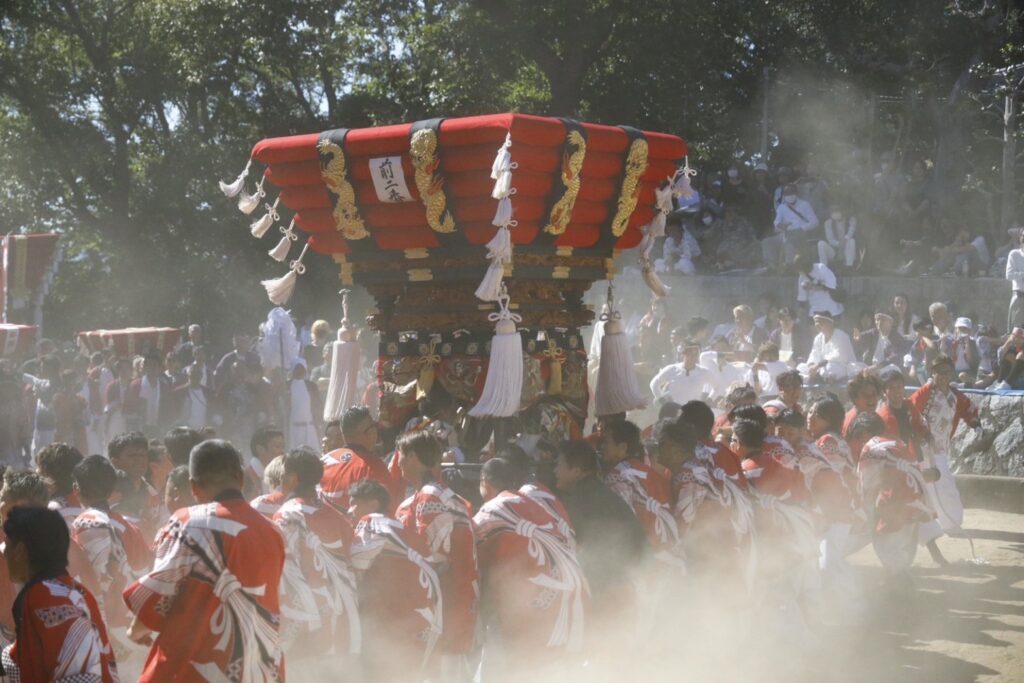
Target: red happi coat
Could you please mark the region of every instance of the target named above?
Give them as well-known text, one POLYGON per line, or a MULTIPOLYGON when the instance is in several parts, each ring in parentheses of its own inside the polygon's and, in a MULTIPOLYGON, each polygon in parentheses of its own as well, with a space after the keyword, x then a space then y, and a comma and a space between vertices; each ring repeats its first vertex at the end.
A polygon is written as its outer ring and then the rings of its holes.
POLYGON ((72 491, 67 496, 57 496, 49 502, 47 508, 60 512, 70 530, 75 520, 83 510, 81 503, 76 492, 72 491))
POLYGON ((829 523, 855 524, 863 520, 859 477, 847 442, 834 433, 824 433, 815 443, 818 451, 830 467, 826 470, 822 470, 809 484, 813 503, 821 512, 829 523))
POLYGON ((379 482, 388 490, 392 502, 390 513, 405 497, 405 482, 397 475, 391 472, 383 459, 375 456, 364 456, 349 448, 340 448, 321 456, 324 466, 324 474, 321 481, 321 494, 328 503, 347 514, 349 505, 348 490, 355 483, 369 479, 379 482))
MULTIPOLYGON (((911 438, 909 442, 903 440, 900 432, 898 420, 893 410, 885 403, 880 403, 876 411, 881 418, 885 426, 884 436, 901 442, 908 448, 915 461, 921 459, 923 455, 919 448, 919 443, 925 443, 930 437, 930 432, 926 423, 917 408, 908 401, 905 406, 908 411, 911 431, 911 438)), ((862 446, 862 455, 864 451, 862 446)))
POLYGON ((269 493, 260 495, 250 501, 250 505, 259 512, 269 519, 273 519, 275 515, 279 510, 286 499, 285 494, 278 489, 269 493))
POLYGON ((581 649, 583 644, 585 600, 589 591, 572 542, 560 530, 559 519, 538 502, 517 492, 504 491, 482 506, 474 518, 481 577, 482 599, 494 616, 506 658, 511 662, 544 662, 581 649))
POLYGON ((94 683, 116 683, 118 679, 115 660, 98 604, 88 590, 65 573, 49 578, 38 577, 29 581, 18 597, 14 605, 17 634, 9 653, 17 671, 6 671, 12 679, 26 682, 79 681, 94 683))
POLYGON ((115 504, 112 507, 114 511, 119 513, 128 521, 137 527, 150 546, 153 542, 157 533, 166 522, 169 513, 164 507, 163 496, 151 485, 143 479, 142 483, 145 489, 145 501, 140 514, 136 515, 115 504))
POLYGON ((249 683, 284 679, 279 636, 279 589, 284 561, 283 539, 274 524, 250 507, 238 491, 224 493, 215 502, 179 509, 158 536, 154 569, 127 588, 123 598, 140 623, 157 634, 139 683, 160 683, 170 681, 228 680, 249 683))
POLYGON ((929 505, 926 492, 926 484, 913 452, 901 441, 883 436, 875 436, 865 444, 858 467, 865 506, 873 518, 875 532, 882 534, 896 532, 908 525, 927 522, 936 517, 929 505))
POLYGON ((424 538, 395 519, 375 513, 363 517, 357 524, 352 552, 352 564, 357 573, 360 614, 363 632, 363 657, 369 679, 389 680, 415 678, 414 672, 427 670, 434 666, 433 654, 444 628, 442 591, 438 575, 428 561, 429 548, 424 538))
POLYGON ((97 596, 107 625, 111 627, 123 627, 130 623, 130 615, 121 599, 122 593, 128 585, 149 568, 152 557, 149 544, 138 528, 116 512, 90 508, 85 509, 76 519, 72 526, 71 533, 74 541, 81 546, 98 583, 99 592, 97 596))
POLYGON ((282 646, 288 658, 357 654, 361 651, 362 634, 359 618, 356 579, 350 563, 350 552, 353 541, 353 530, 346 516, 320 500, 295 497, 282 504, 272 519, 284 537, 286 557, 281 585, 281 636, 282 646))
POLYGON ((703 461, 712 468, 712 472, 720 469, 723 474, 731 479, 744 491, 748 491, 749 485, 743 471, 741 460, 732 450, 722 443, 711 441, 705 441, 698 445, 695 454, 698 459, 703 461))
MULTIPOLYGON (((961 421, 965 422, 969 425, 973 425, 980 419, 978 410, 968 397, 955 387, 949 387, 955 401, 954 414, 950 435, 954 435, 961 421)), ((918 389, 907 399, 920 416, 929 415, 930 405, 936 393, 933 382, 928 382, 918 389)))
POLYGON ((442 484, 427 483, 398 507, 396 517, 407 530, 414 531, 426 542, 430 553, 428 559, 439 575, 443 604, 443 632, 439 646, 440 654, 468 655, 474 644, 479 592, 476 546, 469 503, 442 484))
POLYGON ((606 485, 628 504, 643 527, 656 558, 672 566, 683 567, 681 559, 676 553, 679 549, 679 529, 672 512, 672 494, 670 480, 637 458, 621 461, 607 473, 604 479, 606 485))
POLYGON ((750 484, 761 495, 769 495, 780 499, 791 505, 803 505, 809 503, 810 495, 802 473, 799 468, 796 453, 788 443, 777 437, 771 436, 765 438, 762 449, 752 457, 743 461, 742 466, 750 484))

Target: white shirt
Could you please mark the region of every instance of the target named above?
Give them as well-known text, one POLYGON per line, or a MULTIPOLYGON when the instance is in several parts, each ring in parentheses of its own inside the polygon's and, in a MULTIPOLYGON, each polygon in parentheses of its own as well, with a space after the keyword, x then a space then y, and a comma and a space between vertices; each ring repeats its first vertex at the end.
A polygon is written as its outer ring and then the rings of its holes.
POLYGON ((665 397, 681 405, 692 400, 701 400, 712 391, 711 381, 713 377, 708 370, 697 365, 691 370, 687 371, 683 363, 677 363, 664 367, 654 378, 649 385, 655 399, 665 397))
POLYGON ((207 400, 205 392, 200 388, 190 388, 187 393, 186 399, 187 407, 184 414, 184 418, 187 426, 193 429, 200 430, 207 426, 207 400))
POLYGON ((844 310, 843 305, 837 302, 832 298, 830 290, 834 290, 837 286, 837 280, 832 270, 822 263, 814 263, 807 275, 802 273, 798 279, 798 288, 797 301, 802 302, 807 302, 811 314, 820 311, 827 311, 833 316, 841 315, 844 310), (808 285, 812 283, 823 286, 827 289, 809 289, 808 285))
POLYGON ((1024 249, 1015 249, 1010 251, 1007 258, 1005 278, 1012 282, 1012 288, 1014 292, 1024 292, 1024 249))
POLYGON ((856 218, 850 217, 838 222, 830 218, 825 221, 824 228, 826 241, 834 247, 840 246, 840 240, 848 240, 853 238, 856 230, 856 218))
POLYGON ((856 362, 856 358, 850 338, 844 331, 834 328, 831 338, 826 341, 824 333, 817 334, 813 342, 812 349, 807 361, 809 366, 824 362, 834 362, 849 363, 856 362))
MULTIPOLYGON (((758 370, 756 379, 760 389, 760 395, 765 396, 778 395, 780 392, 776 383, 776 379, 778 375, 791 369, 787 364, 781 361, 768 361, 764 363, 766 369, 762 370, 758 370)), ((756 383, 752 368, 747 374, 747 380, 752 386, 756 383)))
POLYGON ((719 365, 718 360, 718 353, 714 351, 706 351, 701 354, 699 365, 710 373, 711 398, 724 398, 732 384, 746 382, 750 365, 739 363, 726 363, 719 365))
POLYGON ((787 233, 804 232, 812 230, 819 225, 819 221, 811 205, 804 200, 798 198, 792 206, 784 201, 777 206, 774 224, 776 231, 780 233, 787 233))
POLYGON ((876 364, 883 362, 885 360, 886 352, 889 343, 887 338, 879 334, 876 343, 874 352, 872 358, 872 362, 876 364))

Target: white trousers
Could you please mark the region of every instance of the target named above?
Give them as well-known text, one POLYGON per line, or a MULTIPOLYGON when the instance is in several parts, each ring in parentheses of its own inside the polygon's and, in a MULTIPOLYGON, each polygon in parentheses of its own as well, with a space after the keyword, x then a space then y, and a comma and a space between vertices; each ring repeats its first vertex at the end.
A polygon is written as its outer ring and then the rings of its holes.
POLYGON ((838 254, 842 253, 847 267, 851 267, 855 264, 856 258, 856 242, 853 238, 840 240, 838 248, 833 246, 824 240, 818 241, 817 248, 820 262, 828 266, 832 260, 836 259, 838 254))

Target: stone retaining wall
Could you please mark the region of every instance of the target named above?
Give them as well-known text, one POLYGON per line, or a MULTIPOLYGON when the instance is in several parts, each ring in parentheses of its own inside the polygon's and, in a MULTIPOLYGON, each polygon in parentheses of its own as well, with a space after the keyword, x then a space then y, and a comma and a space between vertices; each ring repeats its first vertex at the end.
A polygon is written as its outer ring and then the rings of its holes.
POLYGON ((960 426, 954 438, 954 472, 960 474, 990 475, 1016 477, 1024 477, 1024 397, 975 394, 967 394, 979 409, 981 417, 981 430, 973 430, 964 425, 960 426))

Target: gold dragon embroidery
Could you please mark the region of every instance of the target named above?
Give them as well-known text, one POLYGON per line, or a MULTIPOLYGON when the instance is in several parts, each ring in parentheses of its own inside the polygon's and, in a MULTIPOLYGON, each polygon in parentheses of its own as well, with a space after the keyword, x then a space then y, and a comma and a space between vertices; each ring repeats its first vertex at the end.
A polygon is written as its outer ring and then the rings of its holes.
POLYGON ((574 207, 581 185, 580 174, 586 153, 586 142, 582 135, 579 131, 571 130, 567 136, 567 143, 574 148, 571 154, 567 151, 563 156, 561 179, 565 189, 563 195, 552 208, 548 222, 544 229, 548 234, 559 235, 564 233, 571 219, 574 207))
POLYGON ((346 176, 346 163, 344 153, 339 145, 326 138, 318 141, 318 150, 321 155, 330 157, 329 161, 321 163, 321 176, 328 190, 337 198, 333 212, 336 228, 346 240, 358 240, 368 237, 368 232, 357 208, 355 191, 346 176))
POLYGON ((443 186, 444 180, 438 172, 439 160, 436 155, 437 137, 433 129, 425 128, 416 131, 411 138, 410 147, 411 160, 415 170, 415 182, 426 210, 427 222, 436 233, 452 233, 455 229, 454 219, 446 207, 446 198, 443 186))
POLYGON ((612 234, 616 237, 621 237, 627 227, 630 218, 637 205, 639 193, 639 181, 648 164, 648 142, 643 139, 636 139, 632 143, 626 160, 622 185, 615 216, 611 225, 612 234))

